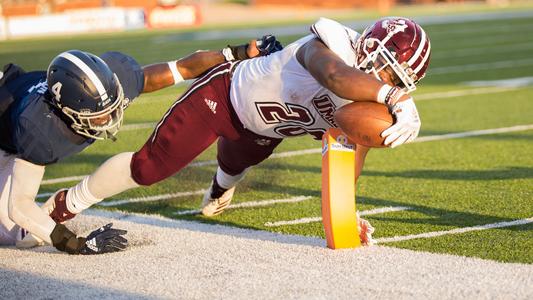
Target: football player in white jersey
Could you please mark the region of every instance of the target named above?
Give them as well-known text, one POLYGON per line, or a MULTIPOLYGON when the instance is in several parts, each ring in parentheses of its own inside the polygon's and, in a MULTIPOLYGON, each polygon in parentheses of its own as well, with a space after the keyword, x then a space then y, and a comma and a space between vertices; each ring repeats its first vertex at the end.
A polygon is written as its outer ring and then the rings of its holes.
MULTIPOLYGON (((353 101, 374 101, 387 105, 395 116, 395 124, 383 132, 385 144, 394 147, 413 140, 418 134, 421 123, 413 99, 408 93, 414 90, 419 80, 424 77, 429 63, 430 51, 429 38, 421 27, 412 20, 397 17, 379 20, 360 34, 334 21, 322 18, 311 27, 312 34, 295 41, 282 50, 263 57, 217 65, 194 82, 191 86, 172 106, 162 119, 144 146, 136 153, 121 153, 109 159, 94 173, 72 188, 58 192, 48 200, 45 206, 55 215, 72 215, 106 198, 135 187, 151 185, 175 174, 218 139, 218 169, 202 204, 202 213, 207 216, 219 215, 229 204, 237 184, 251 167, 266 159, 284 138, 308 134, 319 140, 328 127, 336 127, 333 117, 337 109, 353 101), (57 205, 65 201, 67 205, 57 205)), ((356 175, 360 174, 368 148, 357 146, 356 153, 357 158, 356 175)))

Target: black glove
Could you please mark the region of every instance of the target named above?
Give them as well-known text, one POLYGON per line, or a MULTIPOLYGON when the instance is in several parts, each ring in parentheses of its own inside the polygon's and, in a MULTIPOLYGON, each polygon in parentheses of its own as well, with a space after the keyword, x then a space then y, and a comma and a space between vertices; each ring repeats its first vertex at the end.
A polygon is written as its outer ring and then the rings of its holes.
MULTIPOLYGON (((255 41, 258 49, 260 53, 259 56, 266 56, 270 54, 283 49, 283 47, 279 41, 277 41, 275 36, 271 35, 266 35, 259 39, 255 41)), ((228 45, 228 47, 222 50, 222 53, 225 57, 226 61, 241 60, 249 59, 250 58, 247 53, 248 44, 244 44, 242 45, 234 46, 228 45), (228 48, 230 53, 226 53, 228 48)))
POLYGON ((257 40, 257 47, 260 52, 260 56, 265 56, 278 51, 282 50, 283 48, 282 44, 278 41, 277 40, 275 36, 271 35, 266 35, 261 38, 261 39, 257 40))
POLYGON ((86 238, 78 237, 62 224, 57 224, 50 236, 53 244, 58 250, 66 252, 70 254, 82 254, 86 255, 93 254, 99 254, 119 251, 124 250, 127 246, 127 240, 123 237, 128 231, 117 229, 112 229, 112 222, 90 233, 86 238))
POLYGON ((97 254, 107 253, 120 251, 126 248, 128 243, 126 238, 122 237, 128 232, 125 230, 111 228, 113 223, 110 223, 90 233, 86 238, 85 244, 81 248, 79 253, 84 255, 97 254))

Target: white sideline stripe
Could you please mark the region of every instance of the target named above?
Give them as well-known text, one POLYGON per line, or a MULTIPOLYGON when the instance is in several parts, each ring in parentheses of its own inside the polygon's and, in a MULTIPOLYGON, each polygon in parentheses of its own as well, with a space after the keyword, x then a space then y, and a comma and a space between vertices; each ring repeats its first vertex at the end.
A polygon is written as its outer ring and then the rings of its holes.
POLYGON ((49 185, 59 183, 75 181, 79 181, 89 175, 78 175, 80 176, 75 176, 59 178, 44 180, 41 183, 41 185, 49 185))
POLYGON ((505 92, 516 90, 523 88, 524 87, 508 87, 496 86, 494 87, 488 87, 459 90, 441 92, 427 93, 416 96, 414 95, 415 101, 430 100, 450 98, 465 96, 469 95, 490 94, 496 93, 505 92))
MULTIPOLYGON (((533 49, 533 43, 529 43, 514 44, 511 46, 507 45, 494 47, 484 48, 483 51, 484 54, 489 54, 506 53, 527 50, 533 49)), ((454 50, 448 50, 441 55, 436 54, 434 57, 432 53, 432 58, 444 59, 455 58, 466 57, 474 55, 479 55, 480 53, 479 46, 474 48, 466 48, 454 50)))
POLYGON ((415 239, 422 238, 430 238, 437 237, 450 234, 457 234, 475 231, 507 227, 513 226, 524 225, 533 222, 533 217, 512 221, 502 222, 476 226, 470 227, 459 228, 451 230, 445 231, 438 231, 412 235, 389 237, 391 238, 383 238, 377 239, 377 243, 386 243, 402 241, 415 239))
MULTIPOLYGON (((282 199, 273 199, 269 200, 255 201, 245 202, 233 205, 229 205, 226 209, 246 208, 261 207, 268 206, 276 204, 285 203, 295 203, 304 201, 313 198, 310 196, 298 196, 290 198, 282 199)), ((201 213, 201 210, 197 209, 195 210, 189 210, 179 211, 172 214, 175 215, 180 215, 178 216, 187 215, 193 215, 201 213)))
POLYGON ((524 131, 533 129, 533 124, 529 125, 520 125, 511 127, 492 129, 480 130, 464 132, 457 133, 453 133, 441 135, 427 136, 416 138, 412 143, 424 142, 451 139, 475 136, 487 135, 499 133, 504 133, 520 131, 524 131))
POLYGON ((490 63, 484 63, 464 65, 459 65, 443 67, 439 67, 431 69, 428 73, 430 75, 439 75, 453 73, 458 73, 468 71, 474 71, 491 69, 498 69, 514 67, 519 67, 533 65, 533 59, 522 59, 520 60, 516 60, 498 61, 490 63))
MULTIPOLYGON (((306 217, 308 218, 303 218, 292 220, 272 222, 268 222, 264 224, 267 227, 275 227, 289 225, 305 224, 309 223, 318 222, 322 221, 322 217, 306 217)), ((362 216, 372 215, 384 213, 402 211, 412 209, 409 207, 404 207, 398 206, 400 207, 386 207, 369 210, 363 211, 359 211, 359 215, 362 216)))
POLYGON ((130 124, 122 126, 120 130, 123 131, 129 131, 145 129, 150 129, 155 128, 155 127, 157 123, 153 122, 149 122, 147 123, 142 123, 130 124))
MULTIPOLYGON (((509 127, 481 130, 453 133, 441 135, 427 136, 417 138, 412 143, 442 140, 460 138, 472 136, 496 134, 497 133, 505 133, 519 131, 524 131, 533 129, 533 123, 528 125, 520 125, 509 127)), ((303 150, 291 151, 276 153, 270 156, 270 159, 275 158, 282 158, 310 154, 321 153, 321 148, 312 148, 303 150)), ((76 176, 43 180, 40 185, 47 185, 66 182, 79 181, 88 175, 82 175, 80 176, 76 176)), ((193 167, 214 165, 218 164, 216 160, 194 162, 188 165, 188 167, 193 167)))
POLYGON ((473 81, 463 82, 466 84, 471 86, 475 86, 477 87, 482 86, 486 87, 487 86, 510 87, 523 87, 532 86, 533 84, 533 76, 529 76, 531 77, 524 77, 514 78, 495 80, 483 80, 473 81))
POLYGON ((125 204, 129 203, 146 202, 150 202, 164 200, 181 197, 204 194, 207 191, 204 189, 202 190, 193 191, 174 193, 151 196, 134 198, 121 200, 110 201, 102 202, 98 203, 99 206, 113 206, 125 204))
POLYGON ((41 193, 43 194, 38 194, 36 197, 37 199, 42 198, 47 198, 51 196, 52 195, 54 194, 52 193, 41 193))

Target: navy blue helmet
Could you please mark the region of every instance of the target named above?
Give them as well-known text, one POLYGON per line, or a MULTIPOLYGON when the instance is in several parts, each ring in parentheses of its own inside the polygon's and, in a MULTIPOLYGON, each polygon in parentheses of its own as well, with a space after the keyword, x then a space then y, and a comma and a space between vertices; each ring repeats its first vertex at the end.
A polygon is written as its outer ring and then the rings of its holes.
POLYGON ((77 50, 70 50, 60 54, 53 59, 47 70, 47 78, 48 88, 53 98, 53 104, 72 120, 71 128, 78 134, 95 139, 101 139, 114 138, 122 123, 125 103, 123 90, 118 78, 103 60, 92 54, 77 50))

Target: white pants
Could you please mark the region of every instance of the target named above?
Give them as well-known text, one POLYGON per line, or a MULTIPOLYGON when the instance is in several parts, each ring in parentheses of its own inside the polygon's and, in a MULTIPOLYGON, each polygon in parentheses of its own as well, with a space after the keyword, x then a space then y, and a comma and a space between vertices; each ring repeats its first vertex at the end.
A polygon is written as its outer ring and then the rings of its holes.
POLYGON ((13 167, 15 156, 5 152, 0 149, 0 245, 14 245, 16 240, 16 234, 19 227, 9 218, 8 207, 8 203, 11 183, 13 167))

